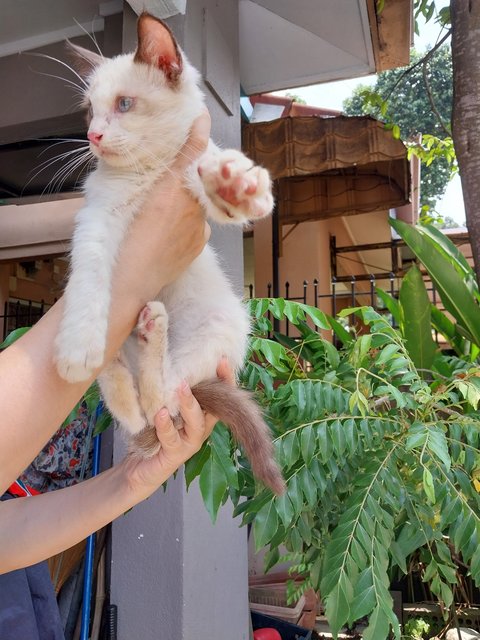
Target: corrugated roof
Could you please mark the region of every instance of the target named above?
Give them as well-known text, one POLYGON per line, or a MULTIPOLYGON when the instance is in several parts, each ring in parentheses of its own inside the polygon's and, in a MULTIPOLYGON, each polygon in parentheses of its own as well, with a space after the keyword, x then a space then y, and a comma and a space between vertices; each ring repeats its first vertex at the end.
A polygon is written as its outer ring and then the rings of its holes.
POLYGON ((311 116, 281 118, 273 121, 243 125, 243 149, 255 162, 267 167, 276 183, 279 220, 283 223, 292 223, 308 220, 321 219, 339 215, 352 215, 397 207, 409 203, 410 183, 409 163, 406 146, 379 122, 370 117, 350 117, 342 116, 326 118, 311 116))

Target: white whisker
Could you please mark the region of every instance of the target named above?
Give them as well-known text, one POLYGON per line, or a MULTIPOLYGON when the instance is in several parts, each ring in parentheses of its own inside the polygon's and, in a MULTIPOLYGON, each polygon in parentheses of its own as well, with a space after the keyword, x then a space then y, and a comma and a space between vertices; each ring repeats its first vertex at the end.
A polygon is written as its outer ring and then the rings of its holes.
MULTIPOLYGON (((45 188, 45 190, 49 189, 51 193, 56 190, 60 191, 68 177, 78 168, 82 166, 89 157, 84 151, 84 154, 77 158, 72 158, 56 172, 45 188)), ((80 175, 75 182, 75 188, 76 186, 80 175)), ((85 168, 84 166, 81 172, 82 173, 85 168)))
POLYGON ((56 191, 60 191, 65 181, 73 172, 76 168, 81 166, 85 161, 84 157, 81 159, 76 159, 68 163, 54 174, 50 181, 48 182, 43 191, 43 193, 48 192, 52 193, 56 191))
POLYGON ((64 81, 68 86, 72 87, 82 94, 82 97, 84 94, 84 88, 74 81, 64 77, 57 75, 39 71, 29 66, 29 70, 36 74, 45 76, 64 81))
MULTIPOLYGON (((83 153, 87 150, 84 148, 77 148, 72 150, 64 152, 55 156, 51 158, 48 158, 40 163, 36 168, 38 168, 40 172, 45 170, 51 166, 63 160, 68 158, 73 155, 78 154, 81 152, 83 153)), ((44 150, 37 156, 39 157, 48 150, 44 150)))
MULTIPOLYGON (((55 142, 44 149, 37 155, 40 156, 49 151, 54 147, 61 144, 76 143, 82 143, 85 145, 82 147, 76 147, 74 150, 66 151, 67 154, 72 153, 76 151, 84 150, 89 148, 89 144, 83 139, 76 139, 72 138, 58 139, 49 138, 48 142, 55 140, 57 141, 55 142)), ((36 139, 41 142, 44 141, 46 142, 48 140, 42 139, 36 139)), ((60 155, 56 157, 61 157, 60 155)))
POLYGON ((30 55, 45 58, 60 64, 66 68, 78 78, 84 88, 89 88, 87 83, 76 70, 65 62, 52 56, 46 54, 35 52, 28 52, 27 55, 30 55))
POLYGON ((98 52, 101 57, 104 58, 103 54, 100 48, 96 39, 94 30, 93 29, 94 19, 92 19, 92 29, 90 33, 81 23, 79 23, 75 18, 74 21, 81 30, 90 38, 98 52))
MULTIPOLYGON (((69 158, 68 162, 57 171, 49 182, 44 191, 47 190, 49 185, 54 181, 57 174, 65 169, 67 170, 67 175, 73 171, 72 166, 75 162, 80 165, 90 158, 91 152, 88 146, 86 147, 82 147, 67 151, 52 158, 50 158, 40 163, 36 170, 23 187, 22 194, 34 179, 35 180, 40 174, 64 159, 69 158), (69 156, 75 156, 72 158, 69 156)), ((60 141, 54 144, 60 144, 64 141, 60 141)), ((46 151, 45 149, 42 153, 46 151)))

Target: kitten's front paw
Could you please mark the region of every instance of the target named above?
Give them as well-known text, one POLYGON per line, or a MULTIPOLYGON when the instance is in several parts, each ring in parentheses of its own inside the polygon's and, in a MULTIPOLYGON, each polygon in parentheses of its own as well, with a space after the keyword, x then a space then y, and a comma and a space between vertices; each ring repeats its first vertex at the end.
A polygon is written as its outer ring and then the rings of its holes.
POLYGON ((201 160, 198 167, 198 171, 203 183, 206 194, 212 201, 225 215, 219 222, 238 222, 243 223, 265 217, 271 213, 273 208, 273 199, 271 181, 267 170, 254 164, 241 152, 234 150, 226 150, 216 154, 206 154, 201 160))
POLYGON ((75 345, 73 341, 69 341, 65 348, 57 342, 57 347, 55 361, 58 373, 66 381, 72 383, 83 381, 91 377, 95 370, 103 364, 104 356, 105 344, 96 344, 91 342, 86 348, 84 345, 75 345))

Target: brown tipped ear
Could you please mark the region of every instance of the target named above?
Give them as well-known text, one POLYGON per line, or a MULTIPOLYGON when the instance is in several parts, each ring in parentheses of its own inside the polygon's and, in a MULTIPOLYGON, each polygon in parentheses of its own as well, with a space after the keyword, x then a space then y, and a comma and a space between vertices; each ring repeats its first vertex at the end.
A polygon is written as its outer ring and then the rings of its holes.
POLYGON ((68 49, 73 63, 76 69, 83 78, 84 78, 91 74, 92 70, 103 62, 104 58, 100 55, 77 45, 67 40, 66 43, 68 49))
POLYGON ((182 57, 177 43, 171 31, 165 23, 158 19, 147 13, 142 13, 139 18, 137 23, 138 45, 137 50, 133 61, 145 63, 158 68, 163 71, 168 81, 171 85, 175 85, 180 77, 182 71, 183 65, 182 57))

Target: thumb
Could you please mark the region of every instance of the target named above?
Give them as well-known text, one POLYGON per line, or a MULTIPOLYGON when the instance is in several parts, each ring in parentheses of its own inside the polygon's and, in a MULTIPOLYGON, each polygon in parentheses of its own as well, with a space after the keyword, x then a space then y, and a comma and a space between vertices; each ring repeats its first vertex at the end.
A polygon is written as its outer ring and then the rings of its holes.
POLYGON ((180 171, 184 170, 189 166, 205 152, 210 138, 211 120, 209 112, 205 109, 199 116, 195 119, 186 142, 178 154, 174 166, 176 170, 180 171))

